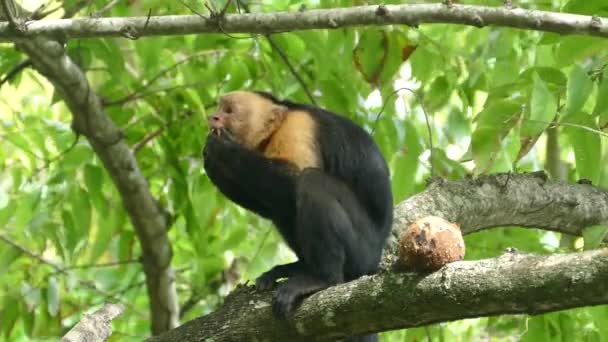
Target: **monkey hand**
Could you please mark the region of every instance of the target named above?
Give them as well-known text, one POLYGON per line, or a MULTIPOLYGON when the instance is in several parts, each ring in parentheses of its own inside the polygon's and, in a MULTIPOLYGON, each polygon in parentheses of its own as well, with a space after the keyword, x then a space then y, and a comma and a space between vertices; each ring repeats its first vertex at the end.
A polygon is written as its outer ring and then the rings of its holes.
POLYGON ((274 288, 276 284, 277 277, 270 271, 268 271, 259 276, 256 280, 255 285, 257 290, 260 291, 264 291, 274 289, 274 288))
POLYGON ((219 134, 212 131, 208 134, 206 143, 203 151, 203 155, 205 159, 211 158, 216 159, 224 157, 233 157, 233 152, 240 147, 239 146, 238 143, 233 140, 229 134, 219 134))

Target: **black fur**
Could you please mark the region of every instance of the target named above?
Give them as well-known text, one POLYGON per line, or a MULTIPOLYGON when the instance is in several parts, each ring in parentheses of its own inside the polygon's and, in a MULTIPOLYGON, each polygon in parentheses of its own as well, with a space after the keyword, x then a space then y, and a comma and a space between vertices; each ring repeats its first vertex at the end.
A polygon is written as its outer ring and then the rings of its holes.
MULTIPOLYGON (((256 285, 260 290, 273 288, 277 279, 288 277, 278 288, 274 309, 278 317, 285 317, 304 296, 334 285, 376 272, 384 244, 389 233, 393 217, 389 172, 385 161, 369 134, 348 119, 316 107, 279 100, 269 94, 257 92, 262 96, 291 110, 303 110, 311 114, 320 129, 316 133, 320 149, 322 168, 308 168, 299 173, 286 161, 266 159, 261 153, 248 150, 227 138, 210 134, 204 150, 205 169, 212 182, 230 199, 245 208, 273 221, 288 245, 300 259, 295 263, 277 266, 260 276, 256 281, 256 285)), ((355 337, 350 341, 377 341, 377 335, 355 337)))

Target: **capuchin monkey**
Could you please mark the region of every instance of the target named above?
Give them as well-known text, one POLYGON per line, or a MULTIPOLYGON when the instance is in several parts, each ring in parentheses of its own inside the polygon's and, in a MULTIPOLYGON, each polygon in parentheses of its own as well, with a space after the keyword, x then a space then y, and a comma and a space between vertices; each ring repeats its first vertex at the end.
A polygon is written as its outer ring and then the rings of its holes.
MULTIPOLYGON (((278 279, 289 278, 279 283, 273 307, 278 318, 285 318, 305 296, 334 285, 376 273, 384 245, 390 231, 393 218, 392 197, 388 167, 378 148, 369 134, 347 118, 317 107, 278 99, 265 92, 234 91, 219 98, 218 109, 209 119, 210 132, 203 152, 205 170, 210 179, 225 196, 242 207, 272 221, 286 242, 299 259, 293 263, 276 266, 256 279, 256 289, 265 290, 274 288, 278 279)), ((353 337, 348 341, 377 341, 377 334, 353 337)))

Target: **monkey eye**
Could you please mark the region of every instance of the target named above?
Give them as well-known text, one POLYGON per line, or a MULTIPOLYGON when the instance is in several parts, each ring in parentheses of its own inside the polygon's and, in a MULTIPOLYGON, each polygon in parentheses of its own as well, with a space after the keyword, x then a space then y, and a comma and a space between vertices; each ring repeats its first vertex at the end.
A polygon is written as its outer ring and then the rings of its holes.
POLYGON ((232 114, 233 111, 231 106, 225 106, 224 111, 224 112, 228 114, 232 114))

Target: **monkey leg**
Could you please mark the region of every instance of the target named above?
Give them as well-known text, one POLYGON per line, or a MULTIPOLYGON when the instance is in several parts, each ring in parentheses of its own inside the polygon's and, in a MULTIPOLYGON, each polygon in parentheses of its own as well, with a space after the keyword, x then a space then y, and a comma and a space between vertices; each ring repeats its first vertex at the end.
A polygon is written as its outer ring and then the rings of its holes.
POLYGON ((351 202, 352 195, 345 184, 317 169, 306 169, 299 176, 296 189, 296 215, 294 241, 297 246, 296 251, 299 259, 302 263, 302 269, 279 285, 275 305, 275 311, 279 317, 284 317, 293 310, 297 303, 305 296, 334 285, 344 281, 344 268, 347 256, 346 251, 356 242, 356 235, 348 212, 343 205, 351 202))

